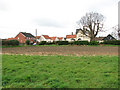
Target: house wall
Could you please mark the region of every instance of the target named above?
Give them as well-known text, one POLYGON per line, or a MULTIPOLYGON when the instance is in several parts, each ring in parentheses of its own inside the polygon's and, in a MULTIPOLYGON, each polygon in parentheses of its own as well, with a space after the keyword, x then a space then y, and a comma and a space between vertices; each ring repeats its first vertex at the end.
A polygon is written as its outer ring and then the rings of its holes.
POLYGON ((27 37, 20 33, 14 38, 20 42, 18 43, 26 43, 26 40, 30 40, 30 43, 33 43, 33 39, 34 40, 36 39, 34 38, 27 37))
POLYGON ((90 38, 88 36, 84 35, 80 32, 78 33, 77 34, 76 40, 81 39, 81 41, 90 41, 90 38))
MULTIPOLYGON (((67 38, 66 41, 71 42, 75 40, 71 40, 72 38, 67 38)), ((75 39, 76 42, 76 38, 73 38, 73 39, 75 39)))
POLYGON ((40 38, 40 42, 43 41, 50 42, 52 40, 50 39, 45 39, 44 36, 41 36, 40 38))
POLYGON ((15 39, 19 41, 19 43, 25 43, 26 39, 26 38, 23 34, 19 33, 15 38, 17 38, 15 39))

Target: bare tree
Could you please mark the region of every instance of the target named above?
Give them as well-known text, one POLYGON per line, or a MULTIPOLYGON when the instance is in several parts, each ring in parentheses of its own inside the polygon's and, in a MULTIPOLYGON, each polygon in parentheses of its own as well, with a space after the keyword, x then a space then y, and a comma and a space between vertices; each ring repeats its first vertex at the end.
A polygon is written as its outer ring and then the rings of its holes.
POLYGON ((120 39, 120 30, 117 24, 116 26, 112 27, 112 31, 113 30, 111 34, 111 35, 118 40, 120 39))
POLYGON ((103 28, 103 24, 104 16, 103 15, 98 13, 90 12, 91 13, 86 13, 86 15, 84 16, 77 22, 80 28, 84 35, 88 36, 89 38, 90 36, 90 41, 93 41, 96 36, 97 36, 99 32, 103 31, 102 28, 103 28))

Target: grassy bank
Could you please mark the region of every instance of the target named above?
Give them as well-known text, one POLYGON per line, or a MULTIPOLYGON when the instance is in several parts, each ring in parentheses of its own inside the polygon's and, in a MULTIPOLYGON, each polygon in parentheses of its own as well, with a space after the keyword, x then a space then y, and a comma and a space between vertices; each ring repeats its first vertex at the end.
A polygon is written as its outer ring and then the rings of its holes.
POLYGON ((54 88, 52 87, 61 88, 117 88, 118 86, 118 57, 116 56, 83 56, 79 57, 75 56, 38 56, 12 55, 3 55, 2 58, 3 58, 2 67, 3 71, 2 76, 3 80, 2 85, 3 83, 3 88, 54 88))

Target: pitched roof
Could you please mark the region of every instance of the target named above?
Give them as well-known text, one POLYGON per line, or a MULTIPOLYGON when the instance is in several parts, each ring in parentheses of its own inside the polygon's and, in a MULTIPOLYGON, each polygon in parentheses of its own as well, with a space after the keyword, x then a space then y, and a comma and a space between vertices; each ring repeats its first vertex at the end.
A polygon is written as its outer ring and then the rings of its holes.
POLYGON ((49 39, 51 38, 47 35, 42 35, 45 39, 49 39))
POLYGON ((16 40, 16 38, 8 38, 8 40, 16 40))
POLYGON ((50 37, 51 40, 54 40, 58 37, 50 37))
POLYGON ((64 38, 62 37, 58 37, 59 40, 62 40, 64 38))
POLYGON ((66 35, 66 38, 76 38, 76 35, 66 35))
POLYGON ((29 37, 33 38, 34 37, 31 33, 21 32, 19 33, 22 33, 25 37, 29 37))
POLYGON ((34 36, 38 39, 42 36, 34 36))
POLYGON ((104 40, 105 37, 97 37, 93 39, 96 41, 103 40, 104 40))

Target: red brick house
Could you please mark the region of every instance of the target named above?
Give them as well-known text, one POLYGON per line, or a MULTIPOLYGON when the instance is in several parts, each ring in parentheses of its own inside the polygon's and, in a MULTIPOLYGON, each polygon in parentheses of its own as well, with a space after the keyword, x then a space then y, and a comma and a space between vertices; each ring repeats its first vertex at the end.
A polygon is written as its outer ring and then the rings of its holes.
POLYGON ((21 32, 14 38, 20 42, 18 43, 26 43, 26 40, 29 40, 31 42, 29 43, 34 43, 36 38, 30 33, 22 32, 21 32))

